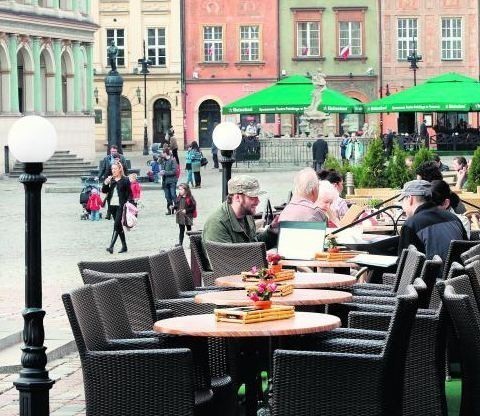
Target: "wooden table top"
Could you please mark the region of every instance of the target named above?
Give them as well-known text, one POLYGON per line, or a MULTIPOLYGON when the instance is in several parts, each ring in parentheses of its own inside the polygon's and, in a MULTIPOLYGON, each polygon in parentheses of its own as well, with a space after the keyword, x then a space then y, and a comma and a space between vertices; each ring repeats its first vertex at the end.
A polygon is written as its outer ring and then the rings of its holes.
POLYGON ((337 262, 322 260, 288 260, 284 259, 279 262, 284 266, 299 267, 304 267, 327 268, 351 268, 353 263, 348 263, 344 261, 335 261, 337 262))
POLYGON ((260 337, 294 335, 305 334, 332 330, 341 326, 341 322, 339 318, 335 316, 321 313, 301 312, 295 312, 295 315, 291 318, 279 320, 246 324, 226 322, 217 322, 215 318, 214 314, 208 314, 178 317, 166 319, 158 321, 154 324, 154 330, 160 333, 208 337, 260 337))
MULTIPOLYGON (((352 300, 352 294, 348 292, 330 290, 312 289, 295 289, 290 295, 271 298, 273 304, 294 306, 319 305, 348 302, 352 300)), ((214 304, 218 306, 244 306, 253 305, 253 301, 249 299, 245 290, 231 290, 227 291, 216 291, 208 292, 196 295, 194 299, 196 303, 205 303, 214 304)))
MULTIPOLYGON (((282 284, 292 284, 295 288, 306 289, 325 288, 343 286, 350 286, 356 283, 356 278, 346 274, 324 273, 313 273, 295 272, 295 279, 278 282, 282 284)), ((233 275, 231 276, 225 276, 216 279, 215 284, 222 287, 229 287, 244 288, 255 284, 255 282, 243 282, 241 275, 233 275)))

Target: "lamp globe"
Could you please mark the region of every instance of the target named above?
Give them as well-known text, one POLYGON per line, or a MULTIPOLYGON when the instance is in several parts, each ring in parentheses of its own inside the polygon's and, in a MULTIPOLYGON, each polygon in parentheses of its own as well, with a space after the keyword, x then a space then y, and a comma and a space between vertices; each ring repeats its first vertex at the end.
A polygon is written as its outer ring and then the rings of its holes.
POLYGON ((235 150, 240 144, 242 139, 242 135, 241 131, 235 123, 229 122, 222 122, 215 127, 212 134, 212 138, 215 145, 219 150, 235 150))

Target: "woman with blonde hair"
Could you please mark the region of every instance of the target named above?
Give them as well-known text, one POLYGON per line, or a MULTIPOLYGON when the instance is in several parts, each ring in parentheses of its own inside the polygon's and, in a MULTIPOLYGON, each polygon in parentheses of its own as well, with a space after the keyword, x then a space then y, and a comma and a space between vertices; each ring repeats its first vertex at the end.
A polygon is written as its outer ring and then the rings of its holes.
POLYGON ((327 223, 327 227, 332 228, 338 228, 340 221, 337 215, 332 209, 332 204, 338 196, 338 192, 335 188, 329 181, 325 180, 321 180, 319 183, 319 190, 317 199, 316 204, 321 211, 326 215, 328 219, 327 223))
POLYGON ((119 235, 123 247, 120 249, 119 253, 127 252, 127 248, 125 235, 122 224, 122 214, 125 203, 131 199, 130 180, 124 175, 124 171, 121 163, 115 162, 112 166, 112 175, 106 178, 102 187, 102 192, 107 194, 106 199, 109 205, 109 210, 114 221, 113 232, 110 245, 106 250, 112 254, 115 243, 119 235))

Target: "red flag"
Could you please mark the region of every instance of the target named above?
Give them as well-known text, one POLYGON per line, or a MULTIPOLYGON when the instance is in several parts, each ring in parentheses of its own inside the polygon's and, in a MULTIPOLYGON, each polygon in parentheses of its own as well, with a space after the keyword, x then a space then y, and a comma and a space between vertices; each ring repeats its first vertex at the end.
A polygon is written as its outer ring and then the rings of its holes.
POLYGON ((350 56, 351 52, 351 48, 350 45, 346 45, 340 52, 340 57, 344 58, 342 59, 346 59, 350 56))

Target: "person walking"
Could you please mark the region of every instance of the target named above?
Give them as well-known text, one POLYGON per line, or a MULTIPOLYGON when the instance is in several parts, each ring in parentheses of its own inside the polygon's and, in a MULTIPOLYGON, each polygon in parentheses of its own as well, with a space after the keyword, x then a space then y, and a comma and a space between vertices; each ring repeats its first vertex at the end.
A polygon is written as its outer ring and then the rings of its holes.
POLYGON ((420 123, 419 131, 421 139, 424 144, 425 148, 429 149, 429 135, 425 119, 424 118, 421 124, 420 123))
POLYGON ((340 150, 342 162, 342 164, 345 164, 347 162, 346 153, 347 146, 350 140, 348 133, 345 133, 342 138, 341 141, 340 146, 340 150))
POLYGON ((163 179, 162 182, 162 186, 164 190, 167 207, 166 215, 171 215, 172 213, 171 207, 172 207, 176 198, 176 187, 177 179, 176 172, 177 166, 176 162, 171 153, 170 149, 164 149, 163 157, 162 170, 160 171, 160 175, 163 179))
POLYGON ((180 164, 178 154, 178 145, 177 140, 174 135, 174 131, 172 127, 170 127, 169 132, 169 144, 172 154, 178 165, 180 164))
POLYGON ((212 152, 213 166, 214 169, 218 169, 219 167, 218 153, 218 149, 216 145, 212 141, 211 154, 212 152))
POLYGON ((193 153, 191 147, 192 146, 188 146, 185 158, 186 158, 186 162, 185 169, 187 173, 187 184, 192 187, 194 187, 194 183, 192 167, 192 159, 193 153))
POLYGON ((175 213, 176 211, 176 222, 179 227, 179 241, 178 246, 182 246, 184 240, 185 230, 190 231, 193 224, 193 220, 196 216, 196 202, 192 194, 189 186, 185 183, 181 183, 178 187, 178 195, 175 201, 174 208, 175 213))
POLYGON ((115 144, 110 147, 110 153, 100 162, 98 179, 101 183, 104 179, 112 174, 111 167, 114 163, 119 162, 122 164, 124 174, 127 175, 127 165, 126 160, 124 156, 118 152, 118 148, 115 144))
POLYGON ((327 157, 328 153, 328 146, 327 142, 322 138, 324 137, 320 135, 315 142, 312 147, 313 163, 313 167, 317 173, 320 172, 327 157))
POLYGON ((111 168, 112 172, 112 175, 106 178, 102 187, 102 192, 107 194, 107 201, 109 206, 109 210, 114 220, 113 232, 110 245, 106 250, 112 254, 114 246, 118 237, 120 238, 122 245, 119 253, 127 252, 127 248, 125 235, 121 221, 122 219, 123 208, 126 202, 131 199, 130 181, 124 174, 122 163, 114 163, 111 168))
POLYGON ((194 177, 195 181, 195 188, 201 188, 201 160, 203 156, 201 152, 197 142, 195 141, 194 140, 191 144, 191 164, 194 177))

